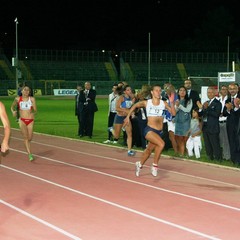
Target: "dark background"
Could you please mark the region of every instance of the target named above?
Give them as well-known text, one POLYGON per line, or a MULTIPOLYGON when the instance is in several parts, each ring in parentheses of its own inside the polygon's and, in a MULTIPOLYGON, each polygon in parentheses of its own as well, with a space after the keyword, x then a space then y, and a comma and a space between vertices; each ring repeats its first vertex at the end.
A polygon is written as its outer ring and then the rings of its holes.
POLYGON ((65 50, 69 49, 76 50, 90 50, 94 49, 99 50, 103 49, 121 51, 128 51, 133 50, 144 51, 148 51, 148 33, 151 33, 151 51, 227 51, 228 41, 230 39, 230 51, 239 51, 240 41, 239 1, 235 0, 224 1, 210 0, 187 0, 183 1, 177 0, 143 0, 139 1, 111 0, 113 1, 101 0, 76 1, 68 0, 64 1, 56 0, 51 0, 47 1, 41 0, 21 1, 1 0, 0 29, 0 47, 4 50, 8 50, 15 49, 16 40, 15 33, 16 25, 14 21, 17 16, 18 20, 18 48, 52 49, 65 50))

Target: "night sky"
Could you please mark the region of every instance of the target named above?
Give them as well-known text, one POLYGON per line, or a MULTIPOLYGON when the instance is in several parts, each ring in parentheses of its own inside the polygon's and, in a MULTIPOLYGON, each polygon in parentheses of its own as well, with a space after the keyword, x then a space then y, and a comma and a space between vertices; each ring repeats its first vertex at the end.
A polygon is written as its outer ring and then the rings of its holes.
POLYGON ((188 0, 184 1, 176 0, 146 0, 148 1, 113 0, 109 1, 105 0, 71 1, 52 0, 46 1, 42 0, 20 1, 2 0, 0 17, 1 21, 0 28, 0 40, 2 48, 15 48, 15 31, 16 27, 14 19, 18 17, 18 36, 19 48, 58 49, 106 49, 129 50, 134 49, 147 50, 148 46, 148 33, 151 32, 151 45, 153 49, 166 50, 170 50, 173 45, 175 50, 179 43, 185 42, 195 40, 209 41, 210 44, 214 43, 213 39, 223 39, 220 44, 224 45, 229 34, 233 40, 234 48, 240 46, 239 10, 237 6, 238 1, 234 0, 225 1, 215 0, 188 0))

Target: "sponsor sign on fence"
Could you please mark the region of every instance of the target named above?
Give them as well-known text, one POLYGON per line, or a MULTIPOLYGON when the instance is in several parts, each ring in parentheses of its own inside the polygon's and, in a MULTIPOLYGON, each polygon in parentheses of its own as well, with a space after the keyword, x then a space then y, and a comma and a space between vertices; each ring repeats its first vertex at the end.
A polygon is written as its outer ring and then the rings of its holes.
POLYGON ((53 92, 54 90, 54 95, 57 96, 70 96, 77 95, 78 91, 75 89, 54 89, 53 92))

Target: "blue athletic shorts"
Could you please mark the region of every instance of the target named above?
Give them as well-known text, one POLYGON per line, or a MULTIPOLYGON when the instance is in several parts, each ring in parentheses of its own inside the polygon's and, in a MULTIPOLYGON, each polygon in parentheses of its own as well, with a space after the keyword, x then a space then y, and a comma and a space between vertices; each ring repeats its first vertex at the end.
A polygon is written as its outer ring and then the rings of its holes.
POLYGON ((144 137, 146 137, 147 133, 151 131, 155 132, 156 133, 161 137, 162 137, 163 133, 163 131, 161 130, 157 130, 148 126, 146 126, 144 130, 144 137))
POLYGON ((123 124, 124 122, 124 118, 125 120, 126 116, 120 116, 116 114, 114 120, 114 124, 123 124))

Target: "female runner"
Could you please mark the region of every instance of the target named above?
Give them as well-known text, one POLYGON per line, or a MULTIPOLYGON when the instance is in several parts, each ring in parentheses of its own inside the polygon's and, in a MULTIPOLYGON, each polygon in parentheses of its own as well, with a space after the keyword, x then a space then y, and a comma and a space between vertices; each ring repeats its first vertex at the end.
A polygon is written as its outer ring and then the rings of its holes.
POLYGON ((122 128, 124 123, 124 119, 125 119, 132 105, 135 100, 135 97, 130 86, 126 84, 123 88, 123 94, 121 94, 118 98, 116 102, 116 110, 117 112, 114 119, 114 123, 113 127, 108 128, 112 133, 114 137, 114 142, 117 142, 120 136, 122 130, 126 132, 127 136, 127 140, 128 156, 134 156, 136 152, 132 150, 132 125, 130 121, 126 128, 122 128))
POLYGON ((20 114, 19 125, 24 139, 24 143, 28 154, 29 160, 29 161, 33 161, 34 159, 33 154, 32 156, 30 144, 33 136, 34 116, 36 114, 37 110, 35 98, 31 96, 31 90, 28 86, 24 86, 22 90, 22 96, 17 96, 11 106, 11 110, 14 117, 16 117, 17 113, 16 108, 18 105, 19 109, 19 116, 20 114))
POLYGON ((154 155, 154 159, 153 163, 151 167, 151 171, 152 175, 156 177, 158 172, 158 164, 163 148, 164 150, 165 142, 161 139, 162 134, 164 114, 166 108, 173 116, 176 114, 174 103, 174 92, 169 97, 170 103, 170 107, 166 101, 161 100, 161 87, 157 85, 152 87, 151 93, 152 97, 151 99, 141 101, 133 105, 129 111, 127 116, 124 121, 127 126, 129 123, 129 118, 134 110, 137 108, 146 108, 147 120, 147 125, 145 128, 144 133, 145 137, 148 142, 147 148, 144 151, 142 155, 141 160, 135 163, 136 169, 136 176, 139 176, 140 171, 142 167, 151 154, 154 149, 155 149, 154 155))

